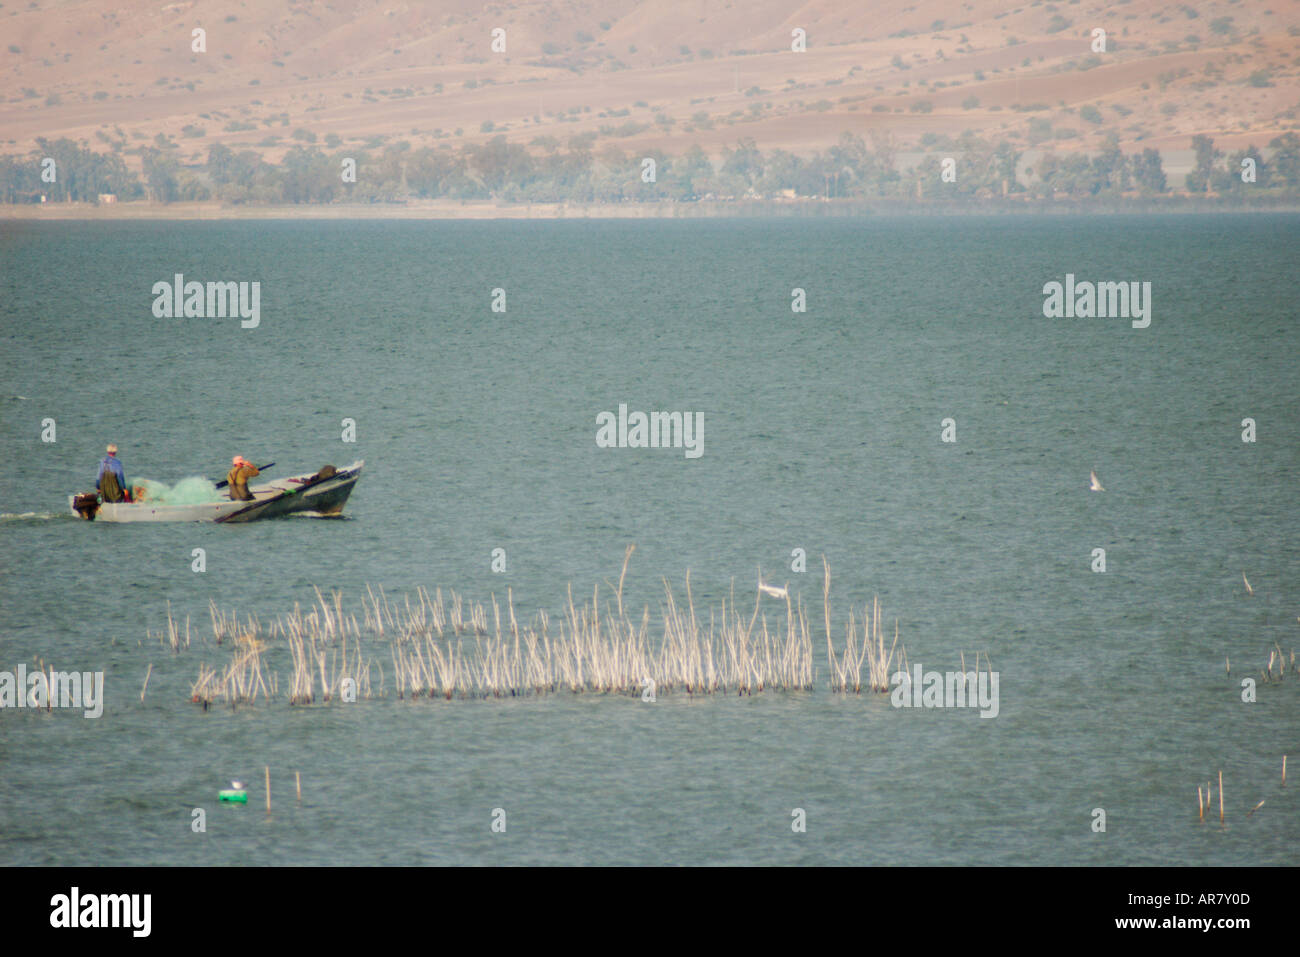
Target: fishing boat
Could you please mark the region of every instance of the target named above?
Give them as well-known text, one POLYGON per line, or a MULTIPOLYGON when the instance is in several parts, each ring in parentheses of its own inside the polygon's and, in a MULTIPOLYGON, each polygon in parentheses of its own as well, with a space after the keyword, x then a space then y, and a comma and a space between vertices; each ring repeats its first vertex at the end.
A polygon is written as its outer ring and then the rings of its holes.
POLYGON ((359 477, 365 460, 360 460, 343 469, 326 466, 316 472, 291 476, 247 487, 253 500, 223 500, 193 504, 169 504, 146 501, 106 503, 94 492, 68 496, 73 513, 84 519, 111 522, 204 522, 237 523, 301 513, 319 516, 339 516, 359 477))

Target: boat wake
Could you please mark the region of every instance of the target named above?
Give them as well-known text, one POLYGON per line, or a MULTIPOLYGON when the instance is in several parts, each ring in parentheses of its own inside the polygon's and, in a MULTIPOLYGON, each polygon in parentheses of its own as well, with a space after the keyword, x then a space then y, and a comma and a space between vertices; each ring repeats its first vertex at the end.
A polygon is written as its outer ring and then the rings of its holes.
POLYGON ((33 522, 51 520, 61 520, 67 518, 73 518, 77 516, 70 514, 46 512, 27 512, 23 513, 0 513, 0 523, 15 522, 33 522))

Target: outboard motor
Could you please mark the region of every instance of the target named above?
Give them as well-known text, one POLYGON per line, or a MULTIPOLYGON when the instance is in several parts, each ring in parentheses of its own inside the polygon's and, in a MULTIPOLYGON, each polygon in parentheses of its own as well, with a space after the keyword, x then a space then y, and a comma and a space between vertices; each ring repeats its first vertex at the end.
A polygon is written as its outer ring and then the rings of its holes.
POLYGON ((86 520, 93 521, 100 506, 100 501, 98 495, 94 493, 81 493, 74 496, 73 509, 86 520))

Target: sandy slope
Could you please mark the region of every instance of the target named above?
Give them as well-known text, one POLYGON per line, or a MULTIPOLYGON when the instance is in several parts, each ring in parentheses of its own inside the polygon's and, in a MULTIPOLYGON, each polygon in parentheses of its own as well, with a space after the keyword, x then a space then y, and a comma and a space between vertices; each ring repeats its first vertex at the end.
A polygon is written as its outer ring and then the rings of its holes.
POLYGON ((113 140, 132 148, 165 133, 188 161, 201 159, 213 142, 260 147, 272 161, 299 137, 335 135, 346 146, 406 139, 415 145, 478 141, 501 132, 517 141, 595 132, 598 148, 678 153, 694 142, 711 151, 750 136, 762 147, 808 152, 833 142, 843 132, 890 134, 905 148, 927 134, 956 135, 966 128, 1030 144, 1032 119, 1078 135, 1047 142, 1060 150, 1095 148, 1107 131, 1118 134, 1125 149, 1184 149, 1195 132, 1209 132, 1222 147, 1258 144, 1300 125, 1300 3, 1290 0, 1091 3, 813 0, 803 3, 751 0, 472 3, 462 0, 426 2, 130 2, 126 0, 40 0, 0 5, 0 150, 26 151, 38 137, 71 136, 101 147, 113 140), (1108 31, 1107 52, 1090 59, 1093 27, 1108 31), (792 28, 807 31, 808 52, 790 51, 792 28), (506 28, 506 53, 491 52, 491 30, 506 28), (206 29, 206 53, 191 52, 191 30, 206 29), (1099 109, 1101 122, 1090 122, 1078 112, 1089 104, 1099 109))

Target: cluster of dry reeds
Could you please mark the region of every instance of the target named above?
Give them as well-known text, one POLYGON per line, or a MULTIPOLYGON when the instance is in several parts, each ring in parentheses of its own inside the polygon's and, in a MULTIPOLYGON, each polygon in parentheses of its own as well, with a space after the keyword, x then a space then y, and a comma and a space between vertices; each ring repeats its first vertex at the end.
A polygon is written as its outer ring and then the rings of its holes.
MULTIPOLYGON (((1269 658, 1266 668, 1261 671, 1261 676, 1265 682, 1275 680, 1281 681, 1284 677, 1288 666, 1288 660, 1279 645, 1275 643, 1273 649, 1270 650, 1269 658), (1275 663, 1278 667, 1278 672, 1274 674, 1275 663)), ((1295 671, 1295 653, 1293 649, 1290 654, 1289 664, 1294 674, 1295 671)))
POLYGON ((260 636, 262 632, 261 625, 255 614, 250 614, 243 624, 239 623, 235 612, 225 613, 219 608, 214 600, 210 600, 209 608, 215 642, 221 645, 225 639, 235 639, 246 635, 260 636))
POLYGON ((889 649, 885 649, 885 634, 881 624, 878 600, 874 599, 870 610, 864 604, 862 616, 862 634, 860 640, 856 630, 854 609, 850 607, 843 653, 837 658, 831 639, 832 631, 829 600, 830 584, 829 567, 823 559, 825 630, 831 691, 860 693, 863 689, 862 678, 862 665, 867 664, 867 683, 871 691, 888 692, 890 688, 889 680, 899 656, 897 620, 895 624, 894 637, 889 649))
MULTIPOLYGON (((1206 812, 1211 810, 1214 804, 1213 782, 1209 782, 1203 789, 1199 784, 1197 788, 1198 808, 1198 821, 1204 821, 1206 812)), ((1223 773, 1220 769, 1218 773, 1218 813, 1220 824, 1224 823, 1226 814, 1225 810, 1223 773)), ((1284 789, 1287 785, 1287 765, 1288 755, 1283 754, 1281 760, 1281 777, 1280 786, 1284 789)), ((1265 805, 1267 799, 1262 799, 1246 812, 1246 818, 1251 817, 1265 805)))
MULTIPOLYGON (((367 646, 386 641, 394 690, 399 697, 498 697, 559 691, 613 693, 671 692, 752 694, 766 690, 801 691, 814 689, 813 635, 802 599, 783 594, 784 613, 770 622, 758 593, 751 611, 742 612, 733 592, 704 624, 697 614, 688 573, 683 603, 665 580, 660 619, 652 632, 650 608, 633 620, 623 606, 623 585, 632 551, 629 547, 616 588, 606 597, 596 585, 590 599, 576 605, 570 587, 564 608, 554 619, 544 610, 524 624, 516 614, 510 588, 504 612, 494 596, 489 607, 437 589, 432 596, 422 588, 396 602, 368 587, 361 601, 361 620, 344 610, 342 594, 335 590, 328 598, 316 589, 317 604, 278 617, 265 631, 266 643, 284 642, 293 668, 287 692, 292 704, 373 695, 372 672, 377 668, 381 695, 385 686, 385 668, 367 656, 367 646)), ((843 651, 837 654, 831 639, 830 571, 825 565, 823 599, 831 690, 838 692, 886 691, 899 654, 898 630, 887 647, 878 602, 863 608, 861 632, 851 609, 843 651)), ((236 638, 232 661, 220 676, 214 668, 201 668, 194 700, 250 701, 269 687, 261 675, 262 628, 254 616, 241 626, 234 612, 221 613, 211 606, 216 639, 236 638)))
POLYGON ((178 653, 183 648, 189 648, 191 640, 190 620, 188 614, 185 619, 183 635, 179 625, 172 616, 170 602, 167 602, 167 626, 156 635, 150 630, 146 630, 147 639, 152 641, 156 636, 161 646, 168 647, 174 652, 178 653))
POLYGON ((263 652, 267 646, 250 633, 237 638, 236 647, 230 661, 222 671, 200 663, 198 678, 191 686, 191 700, 207 708, 215 699, 236 704, 255 702, 259 696, 269 700, 278 694, 278 676, 273 672, 263 676, 263 652))
POLYGON ((293 665, 293 673, 290 684, 289 701, 295 704, 307 704, 316 700, 316 680, 319 676, 321 695, 326 702, 336 697, 371 697, 371 661, 362 655, 360 630, 354 617, 344 618, 340 591, 334 591, 332 608, 316 588, 320 609, 313 608, 305 617, 297 604, 292 615, 277 620, 275 629, 285 636, 293 665), (348 639, 350 632, 353 638, 352 654, 349 658, 348 639))

